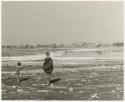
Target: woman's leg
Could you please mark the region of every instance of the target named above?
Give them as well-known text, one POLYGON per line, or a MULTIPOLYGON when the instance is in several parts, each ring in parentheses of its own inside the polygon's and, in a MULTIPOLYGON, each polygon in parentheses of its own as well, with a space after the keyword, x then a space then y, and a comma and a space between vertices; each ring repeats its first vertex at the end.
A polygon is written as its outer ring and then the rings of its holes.
POLYGON ((46 73, 45 71, 45 76, 46 84, 50 85, 49 84, 51 83, 49 83, 51 79, 51 73, 46 73))
POLYGON ((48 73, 47 77, 48 75, 48 83, 51 79, 51 73, 48 73))
POLYGON ((45 80, 44 82, 46 83, 44 84, 48 84, 48 75, 45 71, 44 74, 44 76, 45 80))

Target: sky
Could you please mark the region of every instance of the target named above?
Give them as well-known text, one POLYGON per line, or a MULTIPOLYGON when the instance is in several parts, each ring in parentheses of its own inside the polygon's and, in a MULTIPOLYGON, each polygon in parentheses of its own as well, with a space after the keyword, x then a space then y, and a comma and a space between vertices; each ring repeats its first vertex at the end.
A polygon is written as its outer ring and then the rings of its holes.
POLYGON ((123 2, 117 1, 63 1, 27 1, 29 2, 23 1, 3 1, 2 4, 2 45, 9 45, 30 44, 50 44, 54 43, 61 44, 68 44, 76 42, 85 42, 104 43, 110 43, 122 41, 124 40, 123 37, 123 2))

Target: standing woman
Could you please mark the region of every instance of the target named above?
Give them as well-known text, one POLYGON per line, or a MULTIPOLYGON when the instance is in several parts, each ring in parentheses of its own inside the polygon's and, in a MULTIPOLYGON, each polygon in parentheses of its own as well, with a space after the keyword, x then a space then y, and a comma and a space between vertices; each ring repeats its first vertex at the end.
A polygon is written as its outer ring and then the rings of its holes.
POLYGON ((53 60, 50 56, 50 53, 48 52, 46 52, 46 58, 44 60, 43 67, 45 78, 47 84, 50 85, 51 75, 51 74, 53 70, 53 60))

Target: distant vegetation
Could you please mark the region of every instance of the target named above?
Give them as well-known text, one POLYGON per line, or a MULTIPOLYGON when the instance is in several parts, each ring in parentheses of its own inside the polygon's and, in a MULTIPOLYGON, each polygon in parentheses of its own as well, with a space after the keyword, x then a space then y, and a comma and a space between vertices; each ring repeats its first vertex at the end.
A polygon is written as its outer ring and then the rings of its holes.
POLYGON ((116 42, 118 43, 113 43, 112 46, 115 46, 120 47, 124 46, 124 43, 120 42, 116 42))
POLYGON ((101 44, 91 43, 84 42, 82 43, 74 43, 65 45, 63 44, 45 44, 31 45, 27 44, 23 45, 3 45, 2 48, 6 48, 13 49, 13 48, 20 49, 27 49, 42 48, 55 48, 53 49, 60 48, 94 48, 109 47, 113 46, 116 47, 123 47, 124 45, 124 43, 122 42, 117 42, 110 44, 103 44, 105 43, 101 44))

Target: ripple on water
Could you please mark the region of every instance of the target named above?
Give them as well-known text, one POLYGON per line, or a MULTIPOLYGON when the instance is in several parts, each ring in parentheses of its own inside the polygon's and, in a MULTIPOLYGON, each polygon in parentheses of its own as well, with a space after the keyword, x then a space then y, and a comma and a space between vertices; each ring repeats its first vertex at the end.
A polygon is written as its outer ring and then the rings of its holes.
POLYGON ((54 91, 51 90, 37 90, 37 92, 48 94, 49 93, 54 91))

